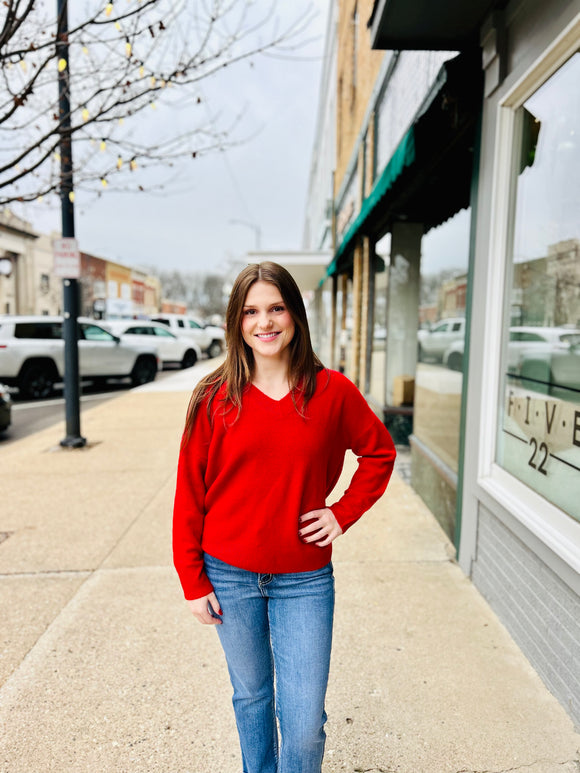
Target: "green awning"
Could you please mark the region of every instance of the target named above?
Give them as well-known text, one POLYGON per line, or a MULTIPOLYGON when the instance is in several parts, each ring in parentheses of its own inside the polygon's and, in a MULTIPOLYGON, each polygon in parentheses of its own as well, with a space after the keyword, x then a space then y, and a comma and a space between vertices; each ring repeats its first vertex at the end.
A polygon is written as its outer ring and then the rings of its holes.
POLYGON ((341 272, 344 266, 344 260, 341 260, 348 251, 357 234, 363 230, 366 223, 377 206, 405 169, 415 162, 416 155, 414 127, 412 126, 407 132, 397 147, 388 163, 381 174, 368 197, 364 200, 359 213, 348 229, 332 261, 327 268, 325 276, 320 283, 320 287, 327 278, 341 272))

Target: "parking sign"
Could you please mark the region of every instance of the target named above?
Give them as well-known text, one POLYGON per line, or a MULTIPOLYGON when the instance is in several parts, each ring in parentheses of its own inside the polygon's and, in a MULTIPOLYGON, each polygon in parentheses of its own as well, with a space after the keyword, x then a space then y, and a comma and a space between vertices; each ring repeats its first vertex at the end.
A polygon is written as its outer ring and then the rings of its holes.
POLYGON ((77 240, 74 238, 62 238, 53 241, 54 268, 54 273, 57 277, 76 279, 80 278, 81 274, 81 263, 77 240))

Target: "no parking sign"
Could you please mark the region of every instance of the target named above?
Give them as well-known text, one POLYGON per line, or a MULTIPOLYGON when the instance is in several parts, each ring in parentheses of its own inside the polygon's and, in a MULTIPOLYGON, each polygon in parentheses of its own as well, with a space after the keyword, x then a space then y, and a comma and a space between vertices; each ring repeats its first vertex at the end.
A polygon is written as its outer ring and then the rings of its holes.
POLYGON ((55 276, 65 278, 78 279, 81 275, 81 263, 77 240, 71 237, 58 239, 53 241, 54 272, 55 276))

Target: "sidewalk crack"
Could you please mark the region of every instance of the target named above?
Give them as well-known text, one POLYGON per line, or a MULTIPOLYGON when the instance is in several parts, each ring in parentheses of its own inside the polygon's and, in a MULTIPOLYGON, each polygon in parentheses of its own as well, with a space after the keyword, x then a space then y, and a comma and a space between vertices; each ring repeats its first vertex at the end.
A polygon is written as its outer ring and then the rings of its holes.
POLYGON ((580 773, 580 759, 576 758, 571 760, 560 762, 543 759, 538 760, 531 763, 516 766, 505 769, 496 770, 486 769, 468 769, 464 768, 455 772, 458 773, 518 773, 519 771, 532 770, 537 765, 544 765, 547 763, 551 763, 560 766, 566 766, 573 765, 575 768, 568 768, 570 773, 580 773))

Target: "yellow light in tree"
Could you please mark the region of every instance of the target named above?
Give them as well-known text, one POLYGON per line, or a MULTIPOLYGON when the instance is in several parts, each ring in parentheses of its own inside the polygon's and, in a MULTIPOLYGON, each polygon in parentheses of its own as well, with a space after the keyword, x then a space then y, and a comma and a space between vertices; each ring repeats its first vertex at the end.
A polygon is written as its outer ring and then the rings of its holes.
POLYGON ((141 77, 142 78, 144 76, 145 70, 143 65, 141 65, 139 69, 139 77, 141 77))
POLYGON ((130 42, 128 40, 125 45, 125 48, 127 57, 130 57, 132 52, 132 46, 130 42))
POLYGON ((85 44, 82 48, 82 52, 84 55, 88 55, 89 53, 89 51, 86 45, 85 44))
POLYGON ((122 126, 124 123, 124 119, 125 118, 121 117, 119 119, 119 126, 122 126))
POLYGON ((75 193, 74 191, 70 191, 68 195, 69 201, 72 203, 74 203, 75 199, 75 193))
POLYGON ((106 5, 105 11, 105 15, 107 16, 110 16, 113 10, 113 4, 114 3, 110 2, 106 5))
POLYGON ((118 170, 122 170, 121 169, 123 165, 123 160, 121 156, 119 156, 117 160, 117 164, 116 165, 118 170))
POLYGON ((27 64, 25 60, 21 58, 20 62, 20 66, 23 71, 26 71, 27 69, 27 64))
POLYGON ((151 104, 151 108, 154 110, 158 109, 157 108, 157 106, 155 102, 152 102, 151 104))
POLYGON ((60 154, 57 152, 55 152, 54 155, 54 159, 57 163, 60 162, 61 158, 60 154))
POLYGON ((100 145, 100 151, 103 152, 106 150, 106 141, 103 139, 102 138, 100 145))
POLYGON ((101 183, 104 189, 105 188, 108 186, 108 182, 105 177, 101 178, 101 183))
POLYGON ((88 110, 85 106, 82 111, 82 118, 84 122, 88 121, 90 115, 88 110))
POLYGON ((153 76, 151 76, 150 80, 150 84, 153 89, 156 85, 156 78, 153 76))
POLYGON ((44 199, 45 198, 41 195, 40 195, 37 200, 41 204, 44 199))
POLYGON ((67 60, 61 57, 58 61, 58 70, 59 72, 63 72, 67 67, 67 60))
POLYGON ((116 21, 114 25, 117 31, 121 31, 121 25, 119 21, 116 21))
POLYGON ((165 80, 161 80, 160 84, 161 88, 165 88, 166 84, 166 81, 165 80))
POLYGON ((130 163, 130 167, 131 171, 135 171, 137 168, 137 163, 135 159, 131 159, 130 163))

